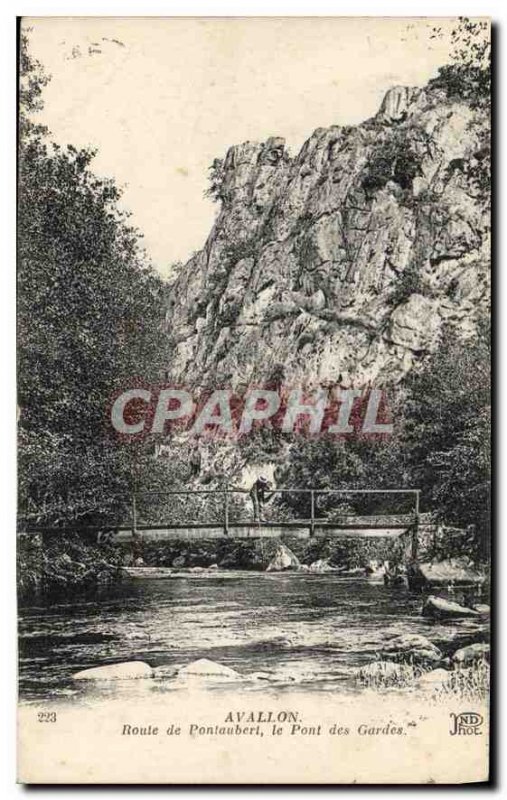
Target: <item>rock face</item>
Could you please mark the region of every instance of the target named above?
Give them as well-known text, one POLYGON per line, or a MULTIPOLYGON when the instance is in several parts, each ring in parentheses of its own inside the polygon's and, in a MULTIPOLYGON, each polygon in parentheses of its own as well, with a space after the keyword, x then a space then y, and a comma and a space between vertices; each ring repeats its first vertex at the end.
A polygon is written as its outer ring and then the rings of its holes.
POLYGON ((81 671, 73 675, 74 680, 96 680, 111 681, 129 679, 149 678, 153 676, 153 669, 145 662, 132 661, 92 668, 81 671))
POLYGON ((170 379, 197 386, 284 383, 291 385, 329 383, 360 386, 370 381, 379 386, 402 377, 413 365, 436 346, 443 324, 453 325, 462 337, 473 334, 476 318, 489 303, 489 214, 470 173, 481 159, 481 137, 489 121, 464 103, 448 100, 441 89, 396 87, 388 92, 377 115, 356 127, 317 128, 294 158, 288 154, 283 138, 270 138, 265 143, 247 142, 230 148, 223 161, 215 161, 214 193, 222 205, 206 244, 179 270, 171 287, 167 319, 172 341, 170 379))
POLYGON ((268 566, 266 571, 271 572, 278 572, 299 569, 300 563, 298 559, 292 551, 284 544, 280 543, 274 556, 268 566))

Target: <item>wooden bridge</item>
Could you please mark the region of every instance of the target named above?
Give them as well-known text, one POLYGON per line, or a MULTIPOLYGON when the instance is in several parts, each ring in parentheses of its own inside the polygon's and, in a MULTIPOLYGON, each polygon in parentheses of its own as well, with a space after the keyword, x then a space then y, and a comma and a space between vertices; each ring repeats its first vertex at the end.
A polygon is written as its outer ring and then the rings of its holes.
POLYGON ((411 557, 416 559, 418 547, 418 531, 421 520, 420 507, 420 489, 280 489, 269 492, 269 496, 306 495, 309 513, 307 517, 287 519, 254 521, 250 518, 244 518, 232 505, 235 495, 241 495, 249 499, 246 490, 226 486, 218 489, 134 493, 131 498, 131 518, 129 523, 124 524, 62 528, 38 526, 25 528, 24 532, 31 534, 53 534, 60 532, 70 531, 94 536, 100 542, 128 543, 141 540, 159 541, 170 540, 276 538, 290 536, 305 539, 316 537, 370 538, 407 536, 411 538, 411 557), (201 508, 206 512, 206 498, 213 496, 216 521, 185 521, 150 523, 143 520, 138 510, 141 502, 156 505, 156 498, 171 498, 174 504, 192 498, 202 500, 201 508), (318 510, 319 501, 324 497, 329 502, 331 496, 335 496, 339 502, 373 495, 383 497, 404 497, 409 499, 410 510, 406 513, 363 515, 355 513, 329 512, 323 517, 318 510))

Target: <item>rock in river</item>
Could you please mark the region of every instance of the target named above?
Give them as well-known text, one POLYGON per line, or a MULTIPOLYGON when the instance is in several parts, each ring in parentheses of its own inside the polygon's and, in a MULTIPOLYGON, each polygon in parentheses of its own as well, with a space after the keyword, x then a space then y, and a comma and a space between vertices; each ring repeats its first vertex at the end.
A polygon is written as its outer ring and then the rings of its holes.
POLYGON ((423 606, 422 612, 423 616, 427 616, 436 619, 479 617, 479 613, 470 608, 462 606, 455 602, 436 596, 430 595, 426 600, 423 606))
POLYGON ((319 559, 311 564, 308 570, 313 573, 320 573, 335 572, 337 571, 336 567, 335 567, 330 564, 330 560, 328 558, 324 559, 319 559))
POLYGON ((438 663, 442 657, 441 651, 428 639, 424 636, 415 634, 402 634, 394 637, 387 641, 383 646, 380 654, 382 659, 408 662, 416 664, 425 663, 438 663))
POLYGON ((183 678, 188 677, 213 678, 217 678, 229 680, 241 678, 238 672, 231 668, 208 659, 199 659, 181 668, 178 672, 178 677, 183 678))
POLYGON ((287 546, 282 543, 280 543, 274 556, 268 566, 266 571, 277 571, 295 570, 299 569, 300 565, 299 559, 295 555, 287 546))
POLYGON ((414 590, 437 588, 482 586, 486 578, 466 564, 456 558, 443 561, 412 565, 408 571, 408 577, 410 588, 414 590))
POLYGON ((490 646, 485 643, 475 643, 477 644, 472 644, 457 650, 452 657, 452 663, 463 666, 467 666, 477 661, 487 657, 489 658, 490 646))
POLYGON ((74 674, 73 677, 76 680, 100 680, 109 681, 130 679, 149 678, 153 677, 153 670, 151 666, 144 662, 138 661, 132 661, 130 662, 125 662, 87 669, 74 674))

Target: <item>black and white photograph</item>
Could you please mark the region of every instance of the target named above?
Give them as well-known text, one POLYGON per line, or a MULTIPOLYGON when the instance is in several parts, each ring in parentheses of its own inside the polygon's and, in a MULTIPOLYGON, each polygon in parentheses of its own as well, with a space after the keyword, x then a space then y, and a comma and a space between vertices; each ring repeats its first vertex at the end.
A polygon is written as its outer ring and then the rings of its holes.
POLYGON ((18 780, 23 783, 466 784, 488 781, 491 579, 491 25, 489 16, 209 17, 39 16, 18 19, 17 288, 17 408, 18 780))

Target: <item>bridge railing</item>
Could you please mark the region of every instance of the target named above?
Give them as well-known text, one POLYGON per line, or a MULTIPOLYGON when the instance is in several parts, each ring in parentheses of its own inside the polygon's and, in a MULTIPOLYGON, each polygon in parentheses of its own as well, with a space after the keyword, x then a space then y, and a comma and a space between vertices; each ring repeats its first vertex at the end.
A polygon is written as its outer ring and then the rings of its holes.
POLYGON ((268 492, 269 501, 262 510, 263 522, 254 520, 253 504, 248 490, 228 485, 216 489, 150 491, 136 492, 131 495, 131 520, 117 521, 105 521, 100 525, 59 527, 23 526, 23 532, 56 534, 65 530, 92 534, 109 530, 131 530, 134 536, 142 529, 221 528, 225 535, 234 534, 234 528, 256 525, 291 528, 305 527, 310 529, 310 536, 318 529, 388 529, 413 530, 412 556, 416 558, 420 512, 420 489, 309 489, 291 488, 275 489, 268 492), (380 497, 381 514, 371 514, 376 502, 375 497, 380 497), (386 508, 396 497, 399 509, 386 513, 386 508), (367 507, 367 514, 360 514, 361 500, 367 507), (403 500, 401 511, 398 503, 403 500))
MULTIPOLYGON (((416 489, 313 489, 285 488, 267 491, 267 502, 261 506, 262 524, 295 526, 299 524, 310 526, 312 533, 316 525, 348 528, 389 527, 406 527, 417 522, 420 511, 420 491, 416 489), (395 496, 404 500, 402 509, 386 511, 386 499, 395 496), (383 498, 381 513, 371 513, 372 500, 375 496, 383 498), (369 510, 365 515, 358 512, 357 499, 367 497, 369 510)), ((163 525, 174 527, 184 524, 190 527, 209 525, 222 525, 226 533, 235 526, 255 523, 253 503, 248 490, 226 485, 218 489, 200 490, 173 490, 150 492, 139 492, 132 496, 131 526, 134 531, 150 526, 159 527, 163 525)))

